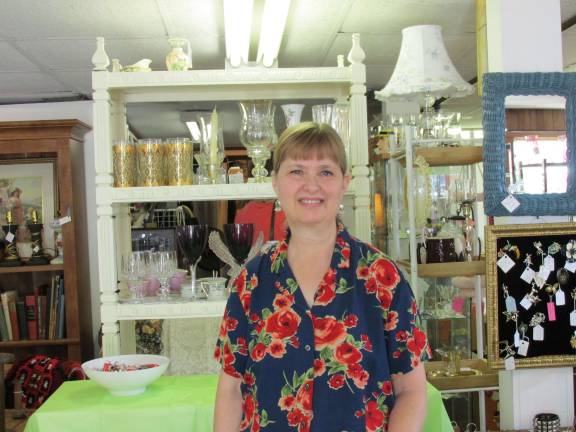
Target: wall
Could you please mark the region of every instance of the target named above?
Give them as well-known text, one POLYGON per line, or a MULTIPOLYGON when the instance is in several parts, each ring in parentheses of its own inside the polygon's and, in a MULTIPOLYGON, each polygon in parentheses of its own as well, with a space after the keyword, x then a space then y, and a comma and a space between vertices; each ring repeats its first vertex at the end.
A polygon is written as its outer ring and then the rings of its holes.
MULTIPOLYGON (((89 131, 85 136, 84 149, 84 163, 86 208, 85 208, 87 224, 84 237, 88 243, 88 257, 77 257, 89 261, 85 267, 90 269, 88 278, 83 278, 90 281, 88 287, 79 286, 80 291, 89 295, 90 300, 89 304, 83 303, 79 304, 80 322, 81 326, 85 331, 81 332, 83 337, 82 348, 83 358, 93 358, 95 353, 99 351, 98 339, 97 334, 100 327, 100 317, 97 266, 96 208, 95 201, 95 181, 93 132, 89 131), (91 334, 86 335, 86 329, 92 329, 91 334)), ((77 119, 91 126, 93 122, 92 117, 92 101, 76 101, 74 102, 61 102, 30 104, 0 105, 0 121, 48 120, 57 119, 77 119)), ((80 275, 80 284, 82 281, 82 275, 80 275)))

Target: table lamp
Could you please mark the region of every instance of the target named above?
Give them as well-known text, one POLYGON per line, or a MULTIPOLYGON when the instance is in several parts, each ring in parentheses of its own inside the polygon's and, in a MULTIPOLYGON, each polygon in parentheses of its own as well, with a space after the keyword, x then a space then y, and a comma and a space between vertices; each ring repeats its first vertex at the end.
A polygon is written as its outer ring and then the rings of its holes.
POLYGON ((473 93, 473 86, 463 80, 449 58, 442 37, 441 27, 437 25, 418 25, 402 29, 402 43, 398 59, 390 80, 382 90, 375 92, 377 100, 416 100, 423 101, 422 138, 433 138, 433 105, 437 97, 462 97, 473 93))

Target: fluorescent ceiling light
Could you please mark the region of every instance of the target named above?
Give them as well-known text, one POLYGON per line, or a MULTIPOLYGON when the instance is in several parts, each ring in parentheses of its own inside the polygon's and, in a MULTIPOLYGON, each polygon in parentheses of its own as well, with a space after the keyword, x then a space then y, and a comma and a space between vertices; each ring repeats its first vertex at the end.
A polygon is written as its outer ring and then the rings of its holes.
POLYGON ((266 0, 263 11, 258 51, 257 61, 267 67, 271 67, 277 58, 287 18, 290 5, 290 0, 266 0))
POLYGON ((199 127, 196 121, 186 121, 186 126, 187 126, 192 137, 193 142, 200 142, 200 139, 201 135, 199 127))
POLYGON ((251 29, 253 10, 253 0, 224 0, 224 18, 225 32, 226 56, 229 62, 233 67, 237 67, 248 62, 251 29))

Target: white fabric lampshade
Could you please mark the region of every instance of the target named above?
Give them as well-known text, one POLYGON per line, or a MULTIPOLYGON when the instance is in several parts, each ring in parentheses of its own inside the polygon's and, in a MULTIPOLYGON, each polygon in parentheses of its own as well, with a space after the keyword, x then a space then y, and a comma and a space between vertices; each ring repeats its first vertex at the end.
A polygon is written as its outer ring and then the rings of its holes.
POLYGON ((420 25, 408 27, 402 30, 402 42, 399 57, 389 82, 382 90, 375 92, 377 99, 402 99, 428 96, 439 97, 462 97, 473 93, 473 87, 462 78, 452 63, 445 48, 442 37, 441 27, 437 25, 420 25))

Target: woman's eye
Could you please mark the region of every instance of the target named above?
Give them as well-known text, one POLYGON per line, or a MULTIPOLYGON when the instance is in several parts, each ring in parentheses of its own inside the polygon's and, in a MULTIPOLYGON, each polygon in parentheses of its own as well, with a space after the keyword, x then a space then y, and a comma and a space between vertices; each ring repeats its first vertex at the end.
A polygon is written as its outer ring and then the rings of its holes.
POLYGON ((302 174, 302 170, 300 169, 294 169, 290 171, 290 174, 296 175, 300 175, 302 174))
POLYGON ((333 176, 333 172, 329 170, 322 170, 321 172, 321 176, 326 176, 324 177, 333 176))

